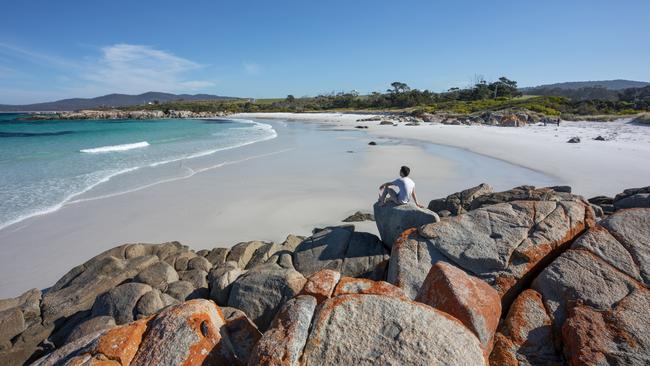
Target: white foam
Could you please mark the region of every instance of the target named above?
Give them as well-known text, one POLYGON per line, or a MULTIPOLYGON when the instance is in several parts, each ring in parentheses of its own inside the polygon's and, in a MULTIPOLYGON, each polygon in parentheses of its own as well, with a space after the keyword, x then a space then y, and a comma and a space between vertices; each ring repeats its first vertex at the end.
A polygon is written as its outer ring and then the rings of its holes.
POLYGON ((124 151, 151 146, 146 140, 141 142, 127 144, 115 145, 104 146, 95 148, 85 149, 81 149, 80 152, 85 153, 103 153, 120 151, 124 151))

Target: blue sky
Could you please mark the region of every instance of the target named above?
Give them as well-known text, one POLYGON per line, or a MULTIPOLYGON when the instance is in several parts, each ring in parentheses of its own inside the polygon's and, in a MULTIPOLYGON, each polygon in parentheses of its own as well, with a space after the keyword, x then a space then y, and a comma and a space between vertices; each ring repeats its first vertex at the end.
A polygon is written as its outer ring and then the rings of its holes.
POLYGON ((454 86, 468 86, 477 74, 489 80, 505 75, 526 86, 563 81, 614 79, 619 78, 650 81, 650 28, 648 24, 650 0, 531 1, 382 1, 308 1, 62 1, 2 0, 2 18, 0 25, 0 103, 30 103, 70 97, 91 97, 113 92, 132 93, 159 91, 262 97, 301 96, 355 89, 362 93, 385 90, 392 81, 402 81, 416 88, 442 91, 454 86))

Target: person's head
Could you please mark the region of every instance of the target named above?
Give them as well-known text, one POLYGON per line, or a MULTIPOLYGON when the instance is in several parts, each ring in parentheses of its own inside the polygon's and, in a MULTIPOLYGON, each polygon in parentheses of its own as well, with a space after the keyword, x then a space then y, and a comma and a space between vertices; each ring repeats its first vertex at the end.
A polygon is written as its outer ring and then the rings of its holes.
POLYGON ((403 177, 407 177, 410 173, 410 168, 406 166, 402 166, 400 169, 400 176, 403 177))

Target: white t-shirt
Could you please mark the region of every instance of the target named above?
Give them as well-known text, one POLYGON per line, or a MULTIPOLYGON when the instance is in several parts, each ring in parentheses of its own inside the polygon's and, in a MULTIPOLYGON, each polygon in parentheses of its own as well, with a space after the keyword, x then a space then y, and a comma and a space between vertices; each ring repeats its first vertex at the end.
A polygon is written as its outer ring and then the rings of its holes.
POLYGON ((408 177, 403 177, 405 178, 400 177, 391 183, 399 188, 398 196, 398 200, 402 203, 408 203, 414 189, 415 185, 414 181, 408 177))

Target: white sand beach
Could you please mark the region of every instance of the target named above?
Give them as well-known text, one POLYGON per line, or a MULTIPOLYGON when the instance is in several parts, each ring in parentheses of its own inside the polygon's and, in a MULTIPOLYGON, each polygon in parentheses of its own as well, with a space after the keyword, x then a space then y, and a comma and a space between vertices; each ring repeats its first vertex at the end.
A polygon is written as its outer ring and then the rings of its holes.
MULTIPOLYGON (((258 119, 272 124, 278 133, 278 138, 200 158, 182 161, 117 177, 79 197, 56 212, 34 217, 0 230, 0 249, 3 255, 0 271, 0 297, 14 296, 31 287, 46 288, 72 267, 106 249, 127 242, 161 242, 177 240, 195 249, 230 246, 242 241, 255 240, 282 241, 288 234, 309 235, 314 227, 341 224, 341 220, 357 210, 370 211, 381 183, 395 178, 400 165, 409 165, 422 203, 483 182, 489 183, 496 189, 506 189, 523 184, 545 185, 568 184, 582 195, 614 194, 628 187, 647 185, 650 180, 650 129, 623 123, 564 123, 560 126, 513 128, 427 124, 419 126, 379 126, 377 122, 355 122, 369 115, 329 114, 272 114, 240 115, 233 117, 258 119), (578 144, 565 143, 570 136, 580 136, 584 142, 578 144), (592 141, 596 135, 604 135, 609 141, 592 141), (368 125, 368 129, 354 129, 355 125, 368 125), (141 185, 140 181, 153 181, 157 183, 141 185), (368 146, 369 141, 377 141, 377 146, 368 146)), ((376 232, 373 221, 356 224, 358 230, 376 232)))

